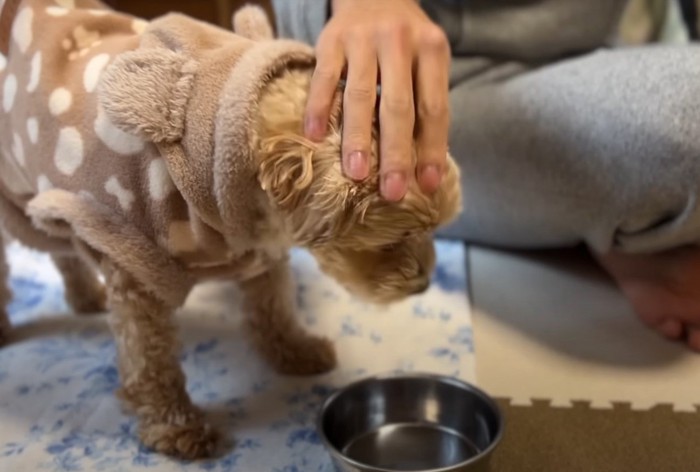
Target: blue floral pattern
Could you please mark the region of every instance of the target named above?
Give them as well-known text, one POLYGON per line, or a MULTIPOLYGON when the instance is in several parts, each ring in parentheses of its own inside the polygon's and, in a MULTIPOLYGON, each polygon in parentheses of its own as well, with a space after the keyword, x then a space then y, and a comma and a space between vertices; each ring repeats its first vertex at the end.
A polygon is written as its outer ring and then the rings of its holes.
POLYGON ((0 471, 92 472, 146 470, 155 472, 174 471, 331 472, 331 460, 319 441, 314 425, 318 406, 333 389, 364 376, 384 372, 417 370, 452 375, 473 382, 474 365, 471 323, 466 288, 464 248, 458 243, 438 241, 438 266, 431 289, 422 295, 383 309, 362 303, 347 294, 335 282, 321 274, 312 258, 304 251, 294 251, 292 260, 297 279, 299 314, 310 330, 331 337, 336 343, 340 365, 333 373, 312 378, 288 378, 273 373, 258 357, 240 333, 240 304, 236 290, 225 284, 209 283, 196 288, 178 315, 184 342, 182 358, 192 398, 210 414, 212 423, 227 436, 227 446, 218 459, 188 463, 176 461, 144 449, 138 444, 135 420, 122 412, 113 394, 118 384, 114 344, 103 316, 84 318, 68 314, 60 278, 47 257, 13 243, 10 247, 11 285, 16 296, 9 308, 18 340, 0 351, 0 471))

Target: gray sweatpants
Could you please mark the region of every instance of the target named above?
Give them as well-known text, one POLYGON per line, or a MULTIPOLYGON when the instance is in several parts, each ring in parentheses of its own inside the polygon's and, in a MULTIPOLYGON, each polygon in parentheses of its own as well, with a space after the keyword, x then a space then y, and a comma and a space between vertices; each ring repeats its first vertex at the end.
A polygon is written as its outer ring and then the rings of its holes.
MULTIPOLYGON (((429 0, 424 6, 447 31, 454 52, 450 93, 452 116, 449 147, 461 166, 465 207, 460 219, 440 234, 479 243, 517 248, 543 248, 584 243, 595 250, 656 251, 700 242, 700 46, 659 46, 619 49, 608 49, 611 36, 617 25, 626 0, 429 0)), ((278 28, 283 35, 314 42, 326 19, 327 0, 278 0, 278 28)))

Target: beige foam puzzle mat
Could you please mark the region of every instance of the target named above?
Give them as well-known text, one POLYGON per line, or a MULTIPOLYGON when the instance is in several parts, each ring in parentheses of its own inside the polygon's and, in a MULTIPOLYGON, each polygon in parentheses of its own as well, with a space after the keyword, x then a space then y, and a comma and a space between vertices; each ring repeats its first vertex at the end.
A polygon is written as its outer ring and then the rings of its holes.
POLYGON ((624 404, 617 404, 610 410, 595 409, 584 403, 575 403, 569 408, 554 408, 544 401, 533 401, 532 406, 514 406, 507 400, 499 400, 506 422, 504 438, 492 457, 492 472, 697 472, 700 468, 700 456, 697 452, 697 439, 700 435, 700 413, 673 412, 670 406, 657 406, 648 410, 636 411, 624 404))
POLYGON ((469 267, 474 308, 473 315, 477 382, 492 395, 512 399, 512 405, 531 405, 534 399, 546 399, 555 407, 572 407, 576 401, 587 401, 593 409, 612 409, 616 402, 628 403, 631 410, 648 410, 656 405, 667 404, 676 412, 695 412, 700 403, 700 355, 689 352, 683 345, 668 342, 643 326, 614 286, 584 252, 510 253, 480 248, 469 248, 469 267))

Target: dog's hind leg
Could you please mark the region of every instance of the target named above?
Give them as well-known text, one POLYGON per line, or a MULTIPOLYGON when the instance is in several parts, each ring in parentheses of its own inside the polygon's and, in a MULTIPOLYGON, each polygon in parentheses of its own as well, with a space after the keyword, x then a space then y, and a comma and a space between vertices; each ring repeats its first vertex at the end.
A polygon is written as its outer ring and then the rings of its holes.
POLYGON ((248 328, 255 346, 268 363, 280 373, 296 375, 312 375, 327 372, 336 366, 336 357, 333 345, 326 339, 313 336, 305 331, 295 317, 295 300, 291 278, 291 272, 286 261, 280 261, 265 273, 257 277, 241 282, 240 286, 244 293, 248 328))
POLYGON ((203 414, 192 402, 186 390, 186 378, 179 364, 177 331, 173 316, 174 307, 168 306, 124 271, 110 263, 104 263, 107 281, 108 302, 111 310, 109 322, 116 340, 121 387, 119 395, 125 406, 138 416, 140 439, 148 447, 162 453, 188 460, 206 457, 213 454, 217 440, 217 434, 206 422, 203 414))
POLYGON ((9 286, 9 268, 6 259, 6 248, 3 239, 2 231, 0 231, 0 345, 6 341, 11 329, 11 325, 7 311, 7 306, 9 303, 12 296, 9 286))
POLYGON ((54 253, 52 258, 64 281, 66 301, 77 314, 92 314, 104 312, 106 303, 106 297, 104 285, 100 282, 94 270, 76 254, 54 253))

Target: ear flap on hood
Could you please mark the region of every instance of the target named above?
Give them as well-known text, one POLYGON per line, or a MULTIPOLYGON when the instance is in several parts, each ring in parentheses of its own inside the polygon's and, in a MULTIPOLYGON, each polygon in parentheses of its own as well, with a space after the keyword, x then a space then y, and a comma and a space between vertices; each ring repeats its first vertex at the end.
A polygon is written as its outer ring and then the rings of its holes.
POLYGON ((105 71, 100 84, 100 103, 113 123, 126 132, 140 136, 155 143, 172 142, 179 140, 184 133, 185 111, 197 67, 195 62, 187 58, 183 52, 177 52, 164 48, 149 48, 122 53, 105 71))
MULTIPOLYGON (((138 135, 157 144, 178 141, 183 135, 187 102, 192 93, 197 64, 193 58, 204 51, 231 42, 232 36, 230 32, 180 14, 172 13, 152 21, 143 34, 139 49, 122 54, 106 69, 100 82, 100 103, 113 123, 126 132, 138 135)), ((261 7, 247 6, 236 12, 233 21, 235 30, 242 39, 256 41, 273 39, 273 29, 265 12, 261 7)))
POLYGON ((198 69, 196 58, 207 52, 231 41, 231 32, 174 12, 151 21, 143 33, 138 49, 120 54, 104 71, 99 84, 99 99, 110 120, 125 132, 138 135, 157 144, 177 141, 183 136, 186 110, 198 69))
POLYGON ((259 6, 255 5, 246 5, 233 14, 233 29, 235 33, 255 41, 264 40, 269 40, 274 39, 273 30, 266 12, 259 6))
POLYGON ((292 67, 312 68, 315 60, 312 47, 295 41, 262 39, 272 33, 262 10, 247 9, 241 12, 236 26, 241 35, 177 14, 169 14, 150 22, 143 34, 138 49, 120 54, 103 72, 99 86, 99 101, 108 119, 116 126, 127 133, 137 135, 156 145, 165 162, 176 186, 187 202, 209 226, 224 234, 227 240, 240 247, 242 240, 251 241, 256 237, 253 222, 260 218, 260 188, 256 178, 258 164, 255 126, 261 94, 271 80, 292 67))

